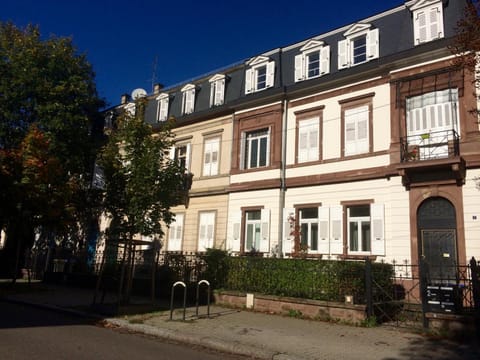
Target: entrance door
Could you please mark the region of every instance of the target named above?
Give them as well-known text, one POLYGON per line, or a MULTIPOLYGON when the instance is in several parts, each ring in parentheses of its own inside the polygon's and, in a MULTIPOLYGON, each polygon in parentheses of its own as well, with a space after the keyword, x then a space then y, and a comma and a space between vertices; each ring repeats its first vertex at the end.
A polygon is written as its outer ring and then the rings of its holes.
POLYGON ((420 246, 419 253, 424 265, 423 269, 425 272, 424 276, 429 284, 451 284, 456 282, 457 249, 456 238, 456 219, 454 206, 447 200, 443 198, 437 197, 428 199, 421 204, 418 211, 418 223, 420 246))

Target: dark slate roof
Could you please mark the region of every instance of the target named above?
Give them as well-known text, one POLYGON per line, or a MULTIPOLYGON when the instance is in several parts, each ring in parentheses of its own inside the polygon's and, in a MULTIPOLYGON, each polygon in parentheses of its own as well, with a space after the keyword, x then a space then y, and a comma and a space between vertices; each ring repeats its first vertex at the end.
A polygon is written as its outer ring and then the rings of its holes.
MULTIPOLYGON (((455 35, 455 27, 458 20, 462 17, 467 0, 444 0, 444 38, 414 47, 413 21, 411 11, 404 5, 359 21, 359 23, 368 23, 374 28, 379 28, 379 58, 347 69, 338 70, 337 58, 338 52, 337 43, 344 38, 343 35, 354 23, 311 38, 323 41, 325 45, 330 45, 330 73, 320 77, 295 83, 294 78, 294 56, 300 53, 300 49, 309 39, 287 46, 269 51, 260 55, 268 57, 276 63, 274 87, 265 90, 246 95, 244 90, 245 74, 248 59, 179 84, 162 89, 159 93, 168 93, 170 97, 169 116, 175 117, 178 124, 182 124, 230 113, 237 109, 249 106, 256 103, 261 104, 276 98, 299 96, 304 91, 310 91, 314 88, 324 89, 353 81, 357 78, 380 71, 387 69, 389 64, 402 59, 418 56, 422 54, 447 47, 449 39, 455 35), (216 74, 223 74, 227 76, 224 104, 210 109, 210 86, 209 79, 216 74), (181 89, 188 83, 196 85, 195 108, 193 114, 181 116, 182 96, 181 89)), ((157 108, 157 95, 148 95, 149 102, 146 112, 146 122, 155 123, 157 108)))

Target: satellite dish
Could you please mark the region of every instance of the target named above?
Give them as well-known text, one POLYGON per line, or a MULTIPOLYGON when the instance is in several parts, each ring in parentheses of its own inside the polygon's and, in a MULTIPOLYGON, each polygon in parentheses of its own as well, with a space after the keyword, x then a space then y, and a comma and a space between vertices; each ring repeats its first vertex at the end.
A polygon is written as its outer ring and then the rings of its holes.
POLYGON ((147 93, 144 89, 140 88, 136 88, 138 89, 133 90, 131 94, 131 98, 134 100, 136 100, 140 98, 144 97, 148 94, 147 93))

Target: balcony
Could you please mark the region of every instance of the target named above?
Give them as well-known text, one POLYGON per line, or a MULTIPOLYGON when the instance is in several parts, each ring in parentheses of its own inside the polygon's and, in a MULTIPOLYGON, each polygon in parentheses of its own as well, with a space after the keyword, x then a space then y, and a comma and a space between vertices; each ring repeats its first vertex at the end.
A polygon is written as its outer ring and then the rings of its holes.
POLYGON ((403 183, 407 189, 413 186, 421 186, 444 183, 450 183, 454 182, 458 185, 463 185, 465 178, 465 162, 460 155, 460 139, 458 133, 453 129, 410 135, 400 139, 400 163, 397 169, 402 177, 403 183))

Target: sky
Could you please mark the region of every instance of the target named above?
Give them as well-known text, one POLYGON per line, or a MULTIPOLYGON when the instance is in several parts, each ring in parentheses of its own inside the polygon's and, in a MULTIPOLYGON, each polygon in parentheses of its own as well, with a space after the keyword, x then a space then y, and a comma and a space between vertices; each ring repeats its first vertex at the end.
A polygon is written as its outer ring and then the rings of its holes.
POLYGON ((404 4, 404 0, 344 0, 340 1, 304 0, 247 1, 187 0, 176 1, 154 0, 16 0, 2 2, 0 9, 0 21, 11 21, 18 27, 34 24, 39 26, 42 37, 47 38, 52 35, 59 37, 70 37, 78 52, 86 55, 96 74, 96 83, 99 94, 111 106, 119 104, 122 94, 129 94, 136 88, 143 88, 150 94, 154 83, 160 83, 168 87, 247 59, 272 49, 289 45, 371 16, 404 4))

